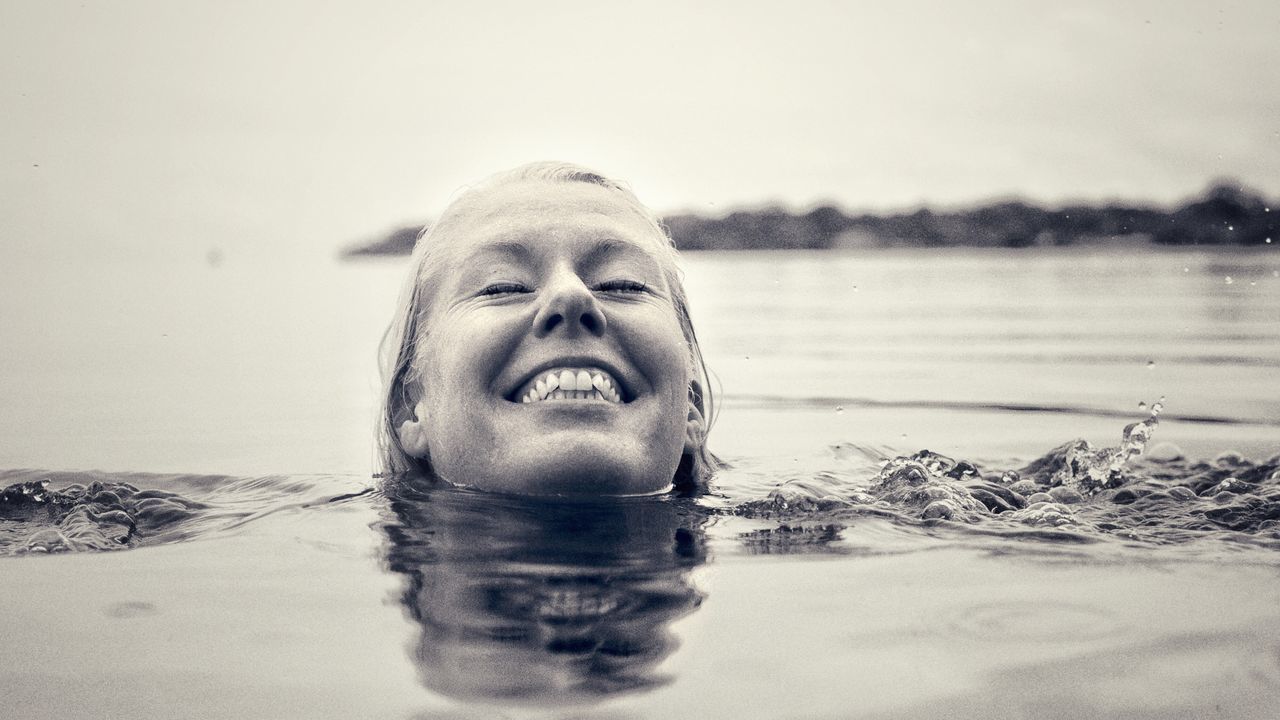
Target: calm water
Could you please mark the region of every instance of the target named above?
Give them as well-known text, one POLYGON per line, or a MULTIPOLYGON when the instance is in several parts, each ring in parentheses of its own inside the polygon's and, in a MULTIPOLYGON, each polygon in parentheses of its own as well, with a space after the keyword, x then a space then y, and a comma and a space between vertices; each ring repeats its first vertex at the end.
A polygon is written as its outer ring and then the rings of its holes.
POLYGON ((1270 717, 1280 695, 1280 264, 1275 254, 1170 252, 1128 256, 1050 250, 1022 254, 899 252, 841 254, 692 255, 687 270, 697 324, 723 399, 712 446, 732 464, 705 497, 551 504, 400 483, 380 488, 370 476, 376 343, 398 290, 404 262, 248 257, 80 262, 53 271, 31 260, 0 289, 0 469, 0 533, 4 652, 0 717, 739 717, 1270 717))

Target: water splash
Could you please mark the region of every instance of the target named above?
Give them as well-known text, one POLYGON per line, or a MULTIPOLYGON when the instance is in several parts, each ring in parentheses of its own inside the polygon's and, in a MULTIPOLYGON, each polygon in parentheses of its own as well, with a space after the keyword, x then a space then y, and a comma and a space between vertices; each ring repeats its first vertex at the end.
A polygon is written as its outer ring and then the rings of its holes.
POLYGON ((910 457, 895 457, 886 464, 867 491, 875 502, 885 507, 899 508, 912 512, 918 511, 922 519, 940 519, 973 521, 988 509, 962 485, 964 481, 980 476, 973 465, 925 450, 910 457))
POLYGON ((1026 469, 1034 474, 1047 475, 1049 487, 1065 487, 1086 497, 1095 495, 1104 490, 1118 487, 1125 483, 1125 470, 1131 460, 1141 455, 1159 423, 1159 415, 1163 411, 1165 398, 1161 397, 1150 409, 1148 417, 1142 421, 1129 424, 1123 430, 1120 444, 1116 447, 1094 448, 1085 440, 1076 440, 1065 444, 1029 465, 1026 469))
POLYGON ((86 551, 111 551, 184 540, 234 528, 252 520, 286 509, 309 507, 357 496, 371 488, 352 487, 351 478, 326 476, 237 478, 224 476, 160 475, 137 473, 61 473, 45 471, 0 471, 0 482, 17 480, 0 490, 0 555, 53 554, 86 551), (335 480, 358 492, 334 497, 335 480), (170 490, 140 489, 138 485, 165 485, 170 490))
MULTIPOLYGON (((1189 461, 1177 447, 1165 442, 1145 457, 1164 405, 1164 397, 1152 404, 1147 418, 1126 425, 1116 446, 1095 448, 1084 440, 1069 441, 1020 468, 1008 469, 956 459, 926 450, 885 459, 867 474, 828 472, 786 478, 761 497, 739 496, 729 503, 731 514, 793 528, 801 524, 813 528, 852 523, 867 517, 886 518, 899 525, 940 529, 942 522, 952 533, 1032 537, 1054 541, 1091 542, 1110 541, 1176 544, 1208 539, 1280 549, 1280 456, 1257 464, 1229 452, 1210 462, 1189 461)), ((828 529, 822 537, 839 537, 828 529)))
POLYGON ((126 482, 75 484, 53 490, 47 480, 35 480, 12 484, 0 493, 0 519, 7 520, 7 535, 21 535, 25 530, 30 532, 10 548, 15 554, 68 552, 90 550, 116 550, 134 546, 146 538, 192 518, 202 508, 202 504, 162 490, 141 490, 126 482))

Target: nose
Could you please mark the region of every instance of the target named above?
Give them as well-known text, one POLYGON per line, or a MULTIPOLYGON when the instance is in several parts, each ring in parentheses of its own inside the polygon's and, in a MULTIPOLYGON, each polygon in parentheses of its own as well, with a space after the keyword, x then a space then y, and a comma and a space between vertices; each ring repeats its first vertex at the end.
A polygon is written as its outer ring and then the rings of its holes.
POLYGON ((541 293, 542 304, 534 318, 534 334, 540 338, 560 331, 572 337, 580 333, 598 336, 603 334, 607 324, 603 311, 594 294, 582 281, 576 272, 567 269, 556 273, 544 287, 541 293))

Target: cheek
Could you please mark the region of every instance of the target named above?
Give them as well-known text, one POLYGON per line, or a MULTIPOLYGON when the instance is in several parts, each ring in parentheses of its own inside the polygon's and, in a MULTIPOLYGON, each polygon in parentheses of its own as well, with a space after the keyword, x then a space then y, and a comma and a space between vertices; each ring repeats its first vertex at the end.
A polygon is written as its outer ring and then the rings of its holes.
POLYGON ((455 358, 447 353, 442 353, 431 343, 420 349, 418 368, 419 390, 425 415, 419 418, 424 426, 428 448, 433 457, 438 457, 441 449, 439 444, 452 442, 450 432, 456 430, 462 414, 458 402, 464 395, 456 385, 457 369, 451 361, 455 358))
POLYGON ((464 396, 463 387, 467 382, 473 382, 493 353, 481 342, 493 334, 480 327, 474 327, 463 319, 446 317, 434 324, 432 332, 424 339, 418 350, 420 373, 424 395, 434 405, 455 403, 464 396))
POLYGON ((692 356, 678 321, 670 308, 654 313, 646 322, 635 325, 633 335, 628 343, 638 363, 642 364, 650 378, 656 381, 662 379, 664 385, 670 384, 673 396, 677 395, 682 402, 692 375, 692 356))
POLYGON ((419 347, 419 363, 420 391, 427 406, 428 424, 434 429, 433 436, 439 438, 468 433, 477 420, 476 406, 491 400, 492 385, 498 369, 509 351, 505 326, 491 317, 443 317, 435 324, 432 332, 419 347))
POLYGON ((668 311, 673 314, 664 316, 664 321, 658 337, 654 338, 655 346, 660 345, 663 351, 668 357, 670 361, 677 364, 686 374, 691 366, 691 351, 678 319, 673 316, 674 311, 668 311))
POLYGON ((470 379, 462 373, 466 367, 457 356, 436 360, 423 375, 422 392, 429 423, 434 430, 433 435, 438 437, 462 430, 462 425, 468 422, 472 413, 467 411, 468 404, 476 399, 476 393, 467 383, 470 379))

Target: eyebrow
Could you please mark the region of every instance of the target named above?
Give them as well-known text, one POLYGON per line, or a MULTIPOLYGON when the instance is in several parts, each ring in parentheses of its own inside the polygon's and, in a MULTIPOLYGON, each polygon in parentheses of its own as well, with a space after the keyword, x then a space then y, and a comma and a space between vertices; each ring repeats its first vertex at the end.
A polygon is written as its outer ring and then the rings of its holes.
POLYGON ((628 243, 609 238, 598 240, 589 251, 584 256, 584 262, 590 263, 596 261, 598 257, 605 255, 612 251, 636 251, 641 253, 647 255, 639 246, 633 243, 628 243))
POLYGON ((465 255, 470 256, 476 256, 491 253, 505 254, 527 259, 531 254, 530 249, 524 244, 512 241, 501 240, 485 241, 469 248, 465 255))

